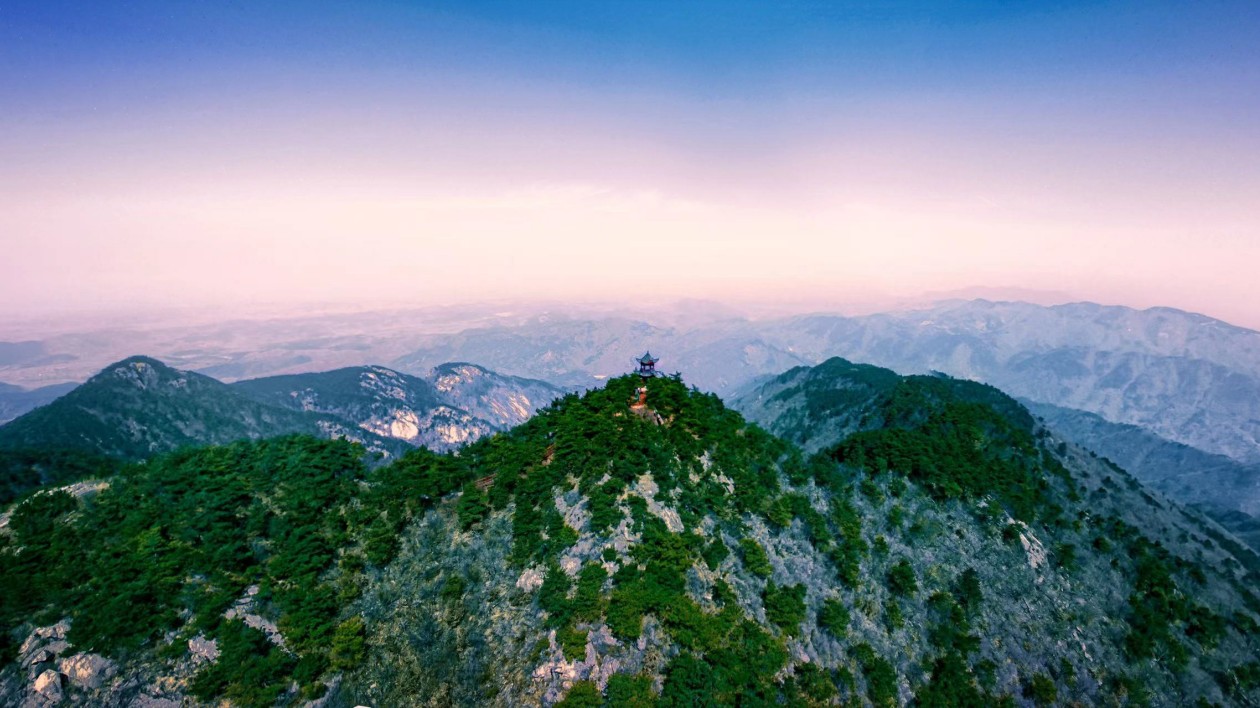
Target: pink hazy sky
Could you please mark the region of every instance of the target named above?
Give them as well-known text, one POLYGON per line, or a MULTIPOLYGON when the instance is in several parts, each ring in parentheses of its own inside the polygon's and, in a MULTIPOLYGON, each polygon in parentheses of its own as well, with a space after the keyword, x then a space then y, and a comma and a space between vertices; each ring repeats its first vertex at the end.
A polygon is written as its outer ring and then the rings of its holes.
MULTIPOLYGON (((958 58, 954 73, 915 81, 880 63, 873 78, 834 69, 805 52, 768 70, 722 72, 708 84, 701 67, 686 71, 652 59, 608 59, 597 36, 536 21, 445 15, 434 16, 470 37, 419 56, 326 55, 303 44, 275 57, 262 46, 231 54, 209 41, 199 54, 173 40, 161 58, 105 45, 49 58, 65 66, 0 83, 0 317, 56 310, 344 301, 443 302, 517 297, 609 300, 646 290, 655 297, 836 302, 981 286, 1053 290, 1104 303, 1178 306, 1260 329, 1260 148, 1255 65, 1192 46, 1172 47, 1182 60, 1144 65, 1102 56, 1090 70, 993 73, 958 58), (541 50, 523 60, 494 42, 505 37, 541 50), (587 73, 575 68, 592 55, 604 58, 587 73)), ((58 38, 61 25, 45 18, 26 22, 28 50, 58 38)), ((1017 36, 1032 21, 1015 17, 996 30, 1017 36)), ((4 66, 22 65, 11 42, 4 66)))

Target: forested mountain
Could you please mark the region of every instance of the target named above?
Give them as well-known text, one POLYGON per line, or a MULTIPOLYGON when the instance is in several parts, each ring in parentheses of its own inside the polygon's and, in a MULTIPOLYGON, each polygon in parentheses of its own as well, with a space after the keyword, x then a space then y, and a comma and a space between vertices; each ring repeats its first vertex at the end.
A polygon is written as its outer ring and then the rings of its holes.
POLYGON ((1023 303, 976 301, 944 303, 929 309, 856 318, 825 316, 800 318, 772 325, 761 332, 768 341, 784 346, 813 363, 835 356, 884 366, 905 373, 941 372, 994 385, 1011 394, 1034 401, 1096 413, 1109 421, 1141 426, 1167 439, 1245 462, 1260 461, 1260 333, 1199 315, 1166 308, 1141 310, 1084 303, 1046 307, 1023 303))
POLYGON ((587 394, 565 396, 522 425, 441 456, 421 448, 385 466, 365 467, 359 450, 345 442, 292 437, 179 452, 125 468, 102 488, 36 494, 11 512, 0 535, 0 612, 8 666, 0 672, 0 701, 15 703, 58 695, 96 703, 227 700, 238 705, 293 703, 323 695, 334 705, 813 705, 834 703, 883 705, 1252 704, 1260 700, 1260 561, 1211 522, 1152 493, 1125 472, 1056 437, 1015 401, 990 387, 938 377, 907 377, 850 365, 833 373, 861 380, 835 396, 786 395, 767 425, 820 452, 812 455, 746 421, 716 398, 669 378, 650 381, 647 407, 630 407, 640 379, 622 376, 587 394), (813 444, 811 429, 835 444, 813 444))
MULTIPOLYGON (((1260 549, 1260 525, 1254 517, 1260 502, 1260 468, 1163 439, 1140 427, 1113 423, 1091 413, 1026 401, 1031 411, 1043 418, 1052 430, 1130 471, 1137 479, 1183 504, 1198 507, 1253 546, 1260 549)), ((811 451, 832 446, 860 427, 877 396, 895 386, 900 378, 888 370, 835 358, 814 367, 798 367, 761 383, 735 400, 732 405, 756 422, 811 451)), ((997 393, 995 389, 978 385, 962 384, 937 374, 934 378, 965 391, 997 393)))
POLYGON ((443 451, 521 422, 564 392, 540 381, 503 376, 471 364, 453 363, 437 367, 425 380, 380 367, 354 367, 327 372, 271 377, 227 384, 193 372, 179 371, 148 357, 132 357, 109 367, 72 392, 0 428, 0 504, 42 484, 79 478, 107 464, 100 456, 135 460, 180 448, 297 433, 329 438, 343 438, 363 444, 370 452, 394 457, 417 445, 443 451))
POLYGON ((59 399, 0 427, 0 448, 70 449, 135 460, 187 446, 224 443, 243 438, 258 438, 296 432, 320 434, 319 417, 256 403, 227 385, 200 374, 175 370, 149 357, 132 357, 109 367, 59 399))
POLYGON ((111 366, 64 396, 0 427, 0 449, 69 449, 133 460, 191 445, 219 444, 238 439, 254 439, 298 432, 324 437, 344 437, 392 455, 417 444, 443 450, 521 422, 563 391, 544 382, 499 375, 476 365, 453 363, 439 366, 425 380, 380 367, 356 367, 327 372, 271 377, 227 384, 196 373, 176 370, 150 357, 132 357, 111 366))

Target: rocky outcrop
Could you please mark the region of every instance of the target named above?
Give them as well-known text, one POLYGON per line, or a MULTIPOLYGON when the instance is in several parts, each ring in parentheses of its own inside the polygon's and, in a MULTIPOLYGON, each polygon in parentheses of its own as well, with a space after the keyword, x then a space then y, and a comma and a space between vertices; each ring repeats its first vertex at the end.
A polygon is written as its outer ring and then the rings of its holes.
POLYGON ((62 684, 62 676, 55 670, 50 669, 44 671, 36 678, 32 687, 35 695, 27 700, 34 705, 51 705, 61 702, 65 696, 62 684))
POLYGON ((64 620, 55 624, 33 629, 18 649, 17 672, 6 671, 0 675, 0 706, 17 706, 23 708, 44 708, 55 705, 122 706, 137 708, 176 708, 185 704, 188 683, 200 664, 218 657, 218 649, 213 641, 198 643, 195 650, 190 640, 190 657, 173 663, 157 662, 142 656, 131 664, 121 665, 101 654, 77 651, 67 639, 71 622, 64 620))
POLYGON ((541 408, 563 394, 563 390, 542 381, 499 374, 477 365, 466 363, 448 363, 437 366, 431 373, 429 379, 450 405, 458 407, 499 427, 511 427, 527 420, 541 408))
POLYGON ((338 421, 343 429, 335 431, 325 425, 325 434, 353 438, 354 431, 439 451, 449 450, 521 423, 564 392, 542 381, 503 376, 471 364, 445 364, 421 378, 378 366, 354 367, 325 372, 280 376, 236 382, 233 387, 260 403, 276 405, 338 421))
POLYGON ((70 626, 68 621, 64 620, 53 625, 35 628, 19 647, 17 664, 21 671, 17 675, 0 682, 0 704, 21 706, 25 708, 39 708, 58 704, 66 698, 66 681, 58 665, 65 660, 58 658, 69 651, 70 645, 65 638, 70 626))
MULTIPOLYGON (((239 619, 246 625, 261 632, 266 635, 269 641, 281 648, 285 648, 285 641, 277 625, 272 621, 257 613, 254 600, 260 589, 258 585, 251 585, 245 591, 244 596, 236 601, 223 615, 226 620, 239 619)), ((216 644, 214 648, 215 658, 218 653, 216 644)))
POLYGON ((58 668, 74 685, 86 689, 93 690, 101 688, 117 673, 117 668, 113 663, 98 654, 85 653, 58 660, 58 668))
POLYGON ((188 648, 194 662, 199 664, 216 661, 220 653, 216 640, 208 639, 203 634, 199 634, 195 637, 188 640, 188 648))

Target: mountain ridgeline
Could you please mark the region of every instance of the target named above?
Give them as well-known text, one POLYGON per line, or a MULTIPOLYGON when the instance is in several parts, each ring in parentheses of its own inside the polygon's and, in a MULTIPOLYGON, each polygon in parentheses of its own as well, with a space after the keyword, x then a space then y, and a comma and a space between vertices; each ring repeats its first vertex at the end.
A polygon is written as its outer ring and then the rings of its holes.
POLYGON ((625 318, 580 319, 548 316, 515 325, 474 328, 455 334, 434 335, 418 350, 393 360, 392 367, 418 373, 449 359, 476 361, 499 371, 581 386, 600 376, 618 372, 644 348, 670 352, 669 369, 687 372, 692 383, 726 396, 742 392, 750 383, 800 365, 811 366, 836 356, 886 367, 903 374, 939 372, 992 384, 1017 397, 1092 412, 1110 421, 1141 426, 1162 437, 1244 462, 1260 462, 1260 333, 1200 315, 1167 308, 1135 309, 1084 303, 1044 307, 1026 302, 944 301, 925 308, 851 317, 822 313, 774 320, 723 319, 698 326, 660 326, 625 318))
POLYGON ((105 705, 230 702, 236 705, 294 704, 321 697, 331 705, 1033 705, 1250 705, 1260 701, 1260 561, 1214 523, 1150 492, 1123 470, 1056 437, 1015 401, 991 387, 939 377, 901 377, 887 371, 832 360, 817 369, 792 371, 740 405, 777 436, 675 378, 651 379, 646 407, 631 407, 639 377, 615 377, 601 389, 562 396, 523 424, 445 454, 418 448, 385 465, 365 466, 359 446, 300 435, 182 451, 128 466, 99 486, 37 493, 10 511, 0 532, 1 703, 60 696, 105 705))
POLYGON ((297 433, 326 438, 343 438, 362 444, 368 451, 391 458, 419 445, 442 451, 520 423, 563 391, 543 382, 499 375, 472 364, 453 363, 439 366, 425 379, 378 367, 355 367, 326 372, 269 377, 227 384, 200 374, 177 370, 149 357, 133 357, 110 366, 71 392, 0 427, 0 459, 6 463, 5 481, 9 491, 0 490, 0 504, 49 474, 35 462, 47 455, 81 454, 136 460, 190 446, 211 445, 297 433))
POLYGON ((0 427, 0 448, 45 448, 70 449, 133 460, 187 446, 221 444, 244 438, 258 438, 298 432, 318 434, 320 418, 259 403, 239 393, 230 386, 200 374, 175 370, 156 360, 138 356, 115 363, 65 395, 0 427))
POLYGON ((74 383, 59 384, 29 389, 0 383, 0 426, 5 423, 33 409, 46 404, 67 393, 75 387, 74 383))
POLYGON ((377 366, 345 368, 327 372, 277 376, 238 382, 231 386, 248 397, 265 404, 331 416, 353 423, 356 427, 378 436, 443 451, 527 420, 536 410, 563 393, 560 389, 540 381, 499 375, 478 366, 464 363, 446 363, 436 368, 424 379, 377 366))
MULTIPOLYGON (((619 373, 644 349, 668 351, 667 370, 687 372, 689 383, 733 399, 793 366, 812 366, 836 356, 886 367, 902 374, 940 373, 988 383, 1025 401, 1097 415, 1096 420, 1050 421, 1135 474, 1189 504, 1208 503, 1216 516, 1245 534, 1254 517, 1260 493, 1260 333, 1203 316, 1167 308, 1134 309, 1083 303, 1045 307, 1028 303, 953 300, 918 309, 851 317, 823 314, 749 321, 728 310, 652 308, 652 323, 624 316, 575 317, 502 313, 448 321, 451 312, 381 312, 154 331, 143 337, 132 331, 97 332, 29 342, 0 343, 0 380, 29 386, 79 375, 142 344, 182 368, 231 379, 381 360, 399 372, 436 384, 435 370, 452 361, 475 361, 497 372, 532 377, 569 389, 587 388, 619 373), (1161 440, 1100 431, 1093 422, 1135 426, 1161 440), (410 322, 408 337, 381 336, 400 322, 410 322), (436 333, 426 329, 433 317, 449 326, 436 333), (1197 455, 1176 451, 1176 442, 1204 453, 1197 455), (227 350, 220 343, 226 336, 240 343, 227 350)), ((55 386, 23 391, 0 383, 0 420, 18 415, 58 394, 55 386)), ((463 430, 455 418, 439 415, 433 420, 447 432, 429 434, 434 445, 463 430)), ((414 421, 393 419, 394 406, 376 419, 377 430, 410 430, 414 421)), ((456 400, 445 403, 486 421, 493 419, 456 400)), ((419 409, 415 423, 428 414, 419 409)), ((537 404, 550 399, 529 396, 537 404)))

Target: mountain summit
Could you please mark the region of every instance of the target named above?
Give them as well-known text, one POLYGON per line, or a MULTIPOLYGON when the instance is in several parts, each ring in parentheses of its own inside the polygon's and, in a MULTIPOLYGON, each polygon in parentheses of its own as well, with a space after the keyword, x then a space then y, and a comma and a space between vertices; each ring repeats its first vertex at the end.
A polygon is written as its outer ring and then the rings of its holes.
POLYGON ((151 357, 134 356, 109 366, 80 386, 50 404, 34 410, 0 427, 0 446, 34 448, 58 447, 83 450, 130 459, 137 459, 191 445, 219 444, 242 438, 257 438, 295 432, 319 433, 317 422, 313 417, 257 403, 235 391, 232 387, 200 374, 176 370, 151 357))

